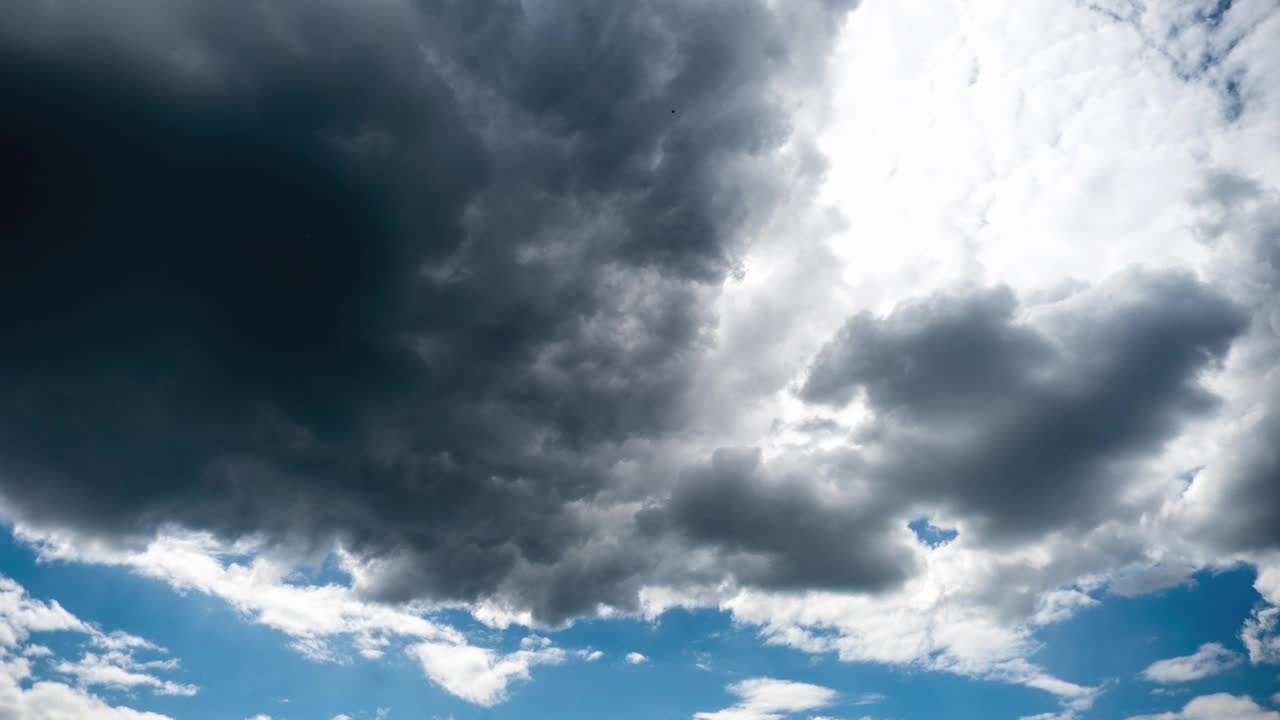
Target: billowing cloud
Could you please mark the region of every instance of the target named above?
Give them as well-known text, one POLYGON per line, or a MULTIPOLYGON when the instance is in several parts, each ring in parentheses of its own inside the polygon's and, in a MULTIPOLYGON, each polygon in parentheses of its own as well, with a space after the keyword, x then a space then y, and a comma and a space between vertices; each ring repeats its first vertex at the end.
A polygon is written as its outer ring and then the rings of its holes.
POLYGON ((1178 435, 1187 420, 1215 409, 1215 399, 1199 380, 1224 359, 1233 339, 1245 329, 1247 316, 1225 298, 1188 276, 1136 273, 1122 276, 1029 311, 1031 322, 1015 319, 1016 301, 1007 289, 980 290, 956 295, 935 295, 905 303, 881 319, 862 314, 852 318, 818 354, 800 392, 810 402, 846 405, 857 391, 875 418, 858 431, 875 454, 862 471, 884 479, 884 488, 904 495, 904 502, 937 503, 951 516, 970 519, 970 528, 994 539, 1019 539, 1069 527, 1087 528, 1123 511, 1122 494, 1131 490, 1120 477, 1134 474, 1139 462, 1178 435))
POLYGON ((190 0, 162 5, 134 0, 111 9, 23 0, 1 10, 6 172, 25 178, 21 195, 7 195, 0 324, 4 346, 0 419, 15 429, 0 445, 0 494, 23 518, 105 536, 141 538, 170 523, 234 538, 255 533, 280 543, 343 546, 381 568, 361 589, 381 599, 504 597, 552 622, 608 605, 632 608, 646 555, 586 542, 600 530, 586 505, 610 487, 609 469, 645 456, 652 444, 679 430, 714 320, 709 302, 745 252, 751 232, 791 193, 818 176, 791 142, 789 114, 821 67, 846 3, 817 1, 782 11, 769 3, 501 3, 485 6, 392 0, 357 6, 338 2, 228 5, 190 0), (83 113, 106 106, 110 114, 86 126, 83 113))
POLYGON ((1250 698, 1223 693, 1196 697, 1186 705, 1181 711, 1131 717, 1127 720, 1280 720, 1280 712, 1268 710, 1260 706, 1250 698))

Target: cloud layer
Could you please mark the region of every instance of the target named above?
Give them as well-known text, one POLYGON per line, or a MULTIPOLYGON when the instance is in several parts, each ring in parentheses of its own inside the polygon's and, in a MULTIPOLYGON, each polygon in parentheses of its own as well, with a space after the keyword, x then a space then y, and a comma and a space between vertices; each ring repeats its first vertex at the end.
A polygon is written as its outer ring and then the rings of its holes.
MULTIPOLYGON (((441 687, 476 704, 495 705, 535 667, 597 657, 530 636, 522 648, 481 648, 440 617, 462 608, 487 625, 555 629, 580 618, 713 606, 758 629, 764 641, 847 660, 920 667, 1036 687, 1056 697, 1066 718, 1089 707, 1101 688, 1053 676, 1034 662, 1037 631, 1106 600, 1176 585, 1198 569, 1253 565, 1261 602, 1240 629, 1250 663, 1280 659, 1280 375, 1280 192, 1275 9, 1264 3, 961 3, 915 17, 910 3, 507 0, 482 4, 428 0, 273 2, 15 0, 0 8, 0 150, 13 191, 0 197, 0 426, 0 511, 47 559, 112 564, 226 601, 315 659, 407 653, 441 687), (295 567, 334 558, 344 579, 323 584, 289 582, 295 567)), ((103 686, 185 694, 192 686, 162 677, 155 648, 99 646, 57 665, 78 703, 103 686)), ((729 688, 741 702, 706 718, 770 718, 829 705, 826 689, 759 678, 729 688)), ((1212 643, 1144 671, 1157 684, 1197 680, 1240 660, 1212 643)), ((1198 716, 1252 701, 1214 694, 1167 718, 1198 716)))

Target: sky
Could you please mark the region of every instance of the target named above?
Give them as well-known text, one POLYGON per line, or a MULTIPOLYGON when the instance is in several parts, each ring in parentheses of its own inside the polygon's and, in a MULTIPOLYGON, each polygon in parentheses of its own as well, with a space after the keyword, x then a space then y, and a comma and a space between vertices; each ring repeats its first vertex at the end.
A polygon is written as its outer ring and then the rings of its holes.
POLYGON ((696 720, 1280 720, 1280 6, 1273 0, 650 0, 246 0, 8 0, 0 15, 0 720, 403 720, 665 718, 696 720))

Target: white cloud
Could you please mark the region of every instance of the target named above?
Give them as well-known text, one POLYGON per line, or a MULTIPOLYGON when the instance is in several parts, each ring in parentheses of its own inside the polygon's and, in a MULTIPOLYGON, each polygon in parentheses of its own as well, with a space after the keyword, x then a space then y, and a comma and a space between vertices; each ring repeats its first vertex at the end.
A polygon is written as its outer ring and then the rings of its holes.
MULTIPOLYGON (((123 682, 109 683, 82 681, 78 687, 34 675, 30 658, 51 658, 55 654, 46 646, 27 642, 32 634, 58 631, 75 633, 84 637, 88 647, 105 648, 112 661, 139 669, 146 665, 132 660, 132 651, 142 649, 160 652, 160 648, 144 639, 124 633, 104 633, 65 610, 56 600, 44 601, 30 597, 22 586, 10 578, 0 576, 0 717, 27 720, 172 720, 166 716, 109 704, 88 691, 85 686, 111 683, 117 687, 150 686, 157 692, 184 695, 194 693, 195 688, 165 681, 144 672, 131 673, 102 659, 92 670, 85 664, 86 677, 120 679, 113 671, 124 672, 123 682)), ((55 664, 55 669, 68 664, 61 661, 55 664)), ((87 652, 85 658, 101 658, 87 652)), ((165 664, 160 669, 170 669, 171 665, 165 664)))
POLYGON ((1248 697, 1220 693, 1194 698, 1179 712, 1169 712, 1158 714, 1131 717, 1127 720, 1280 720, 1280 712, 1271 711, 1261 707, 1248 697))
MULTIPOLYGON (((385 605, 361 600, 351 587, 336 584, 308 585, 285 582, 294 568, 287 562, 260 555, 245 563, 227 559, 248 556, 257 548, 247 543, 227 548, 205 534, 160 535, 139 553, 88 543, 68 535, 19 526, 14 533, 36 547, 42 559, 109 564, 126 567, 142 575, 163 580, 180 592, 197 591, 225 600, 254 622, 279 630, 292 638, 294 648, 315 661, 340 660, 332 640, 349 637, 357 653, 369 659, 381 657, 394 636, 414 641, 406 650, 419 660, 428 679, 468 702, 489 706, 506 701, 510 682, 528 680, 532 666, 559 664, 569 656, 545 637, 530 636, 521 641, 521 649, 508 655, 470 645, 460 631, 427 618, 427 607, 385 605)), ((117 668, 100 667, 100 658, 82 667, 68 663, 64 669, 85 679, 123 686, 153 683, 117 668)), ((156 685, 160 692, 184 693, 185 685, 156 685)), ((137 642, 120 635, 104 641, 116 646, 137 642)), ((598 659, 603 653, 592 651, 580 656, 589 662, 598 659)))
POLYGON ((625 657, 625 662, 629 664, 636 665, 648 662, 648 657, 641 653, 632 651, 634 652, 628 652, 625 657))
MULTIPOLYGON (((173 671, 179 664, 176 658, 138 660, 134 653, 141 652, 162 655, 168 651, 143 638, 120 631, 104 633, 90 627, 88 645, 102 652, 84 651, 78 661, 60 660, 52 664, 52 670, 58 674, 71 676, 82 689, 97 686, 126 690, 144 686, 159 695, 193 696, 199 691, 195 685, 174 682, 156 675, 154 671, 173 671)), ((23 653, 28 656, 45 656, 53 654, 40 646, 34 653, 28 647, 23 653)))
POLYGON ((601 659, 605 655, 602 651, 589 648, 576 651, 576 654, 582 659, 587 662, 595 662, 601 659))
POLYGON ((1070 618, 1080 609, 1100 605, 1099 601, 1086 594, 1074 589, 1060 589, 1045 593, 1039 597, 1039 606, 1029 622, 1034 625, 1047 625, 1063 621, 1070 618))
POLYGON ((530 668, 536 665, 551 665, 563 663, 567 655, 563 650, 546 644, 536 643, 504 655, 486 648, 442 643, 421 643, 409 647, 409 653, 418 659, 427 677, 449 692, 467 701, 487 707, 506 701, 508 697, 508 686, 514 681, 526 681, 530 679, 530 668))
POLYGON ((80 689, 53 681, 39 680, 24 688, 23 681, 30 679, 30 670, 23 661, 11 659, 0 663, 0 717, 28 720, 173 720, 167 716, 151 712, 144 712, 125 707, 111 706, 99 698, 80 689))
POLYGON ((1088 604, 1083 593, 1063 593, 1047 604, 1034 602, 1040 596, 1034 589, 1073 577, 1078 564, 1092 561, 1088 542, 1076 556, 1059 555, 1059 548, 1029 545, 1017 551, 997 553, 970 547, 961 539, 929 552, 924 571, 896 591, 874 596, 822 592, 779 594, 741 589, 722 599, 719 606, 731 612, 736 622, 758 626, 766 642, 814 653, 834 653, 840 660, 909 666, 1025 685, 1053 693, 1068 707, 1087 708, 1099 690, 1056 678, 1026 660, 1037 648, 1032 618, 1045 619, 1044 607, 1056 608, 1052 615, 1063 618, 1062 606, 1080 607, 1088 604), (1004 604, 1018 599, 1016 592, 997 590, 1015 583, 1031 588, 1023 606, 1004 604), (1065 568, 1045 558, 1070 557, 1065 568))
MULTIPOLYGON (((141 686, 150 687, 156 694, 190 696, 195 695, 199 689, 192 685, 172 682, 143 671, 148 665, 137 661, 129 654, 113 651, 103 654, 85 653, 77 662, 61 661, 52 666, 55 672, 74 677, 80 687, 101 686, 118 689, 128 689, 141 686)), ((164 669, 172 669, 171 665, 164 669)))
POLYGON ((875 704, 879 703, 885 700, 886 696, 880 693, 865 693, 849 704, 856 706, 875 704))
POLYGON ((1242 628, 1240 637, 1248 652, 1250 662, 1255 664, 1262 663, 1280 664, 1280 560, 1272 558, 1259 563, 1259 572, 1254 585, 1266 604, 1254 609, 1242 628))
POLYGON ((330 639, 347 635, 365 656, 378 656, 388 635, 419 639, 465 642, 460 632, 427 619, 418 611, 363 601, 348 587, 335 584, 303 585, 285 582, 293 568, 290 564, 261 555, 244 564, 227 559, 251 554, 255 549, 250 543, 229 547, 201 534, 161 535, 138 553, 86 542, 66 534, 19 526, 14 530, 18 537, 36 546, 41 559, 97 563, 124 566, 144 576, 161 579, 182 593, 194 591, 220 598, 256 622, 276 629, 292 637, 295 648, 315 660, 335 659, 330 639))
POLYGON ((1196 652, 1190 655, 1165 659, 1153 663, 1141 673, 1144 678, 1152 682, 1166 684, 1187 682, 1200 679, 1223 672, 1234 667, 1240 663, 1241 657, 1218 643, 1207 643, 1200 646, 1196 652))
POLYGON ((31 632, 70 631, 89 634, 93 632, 92 628, 61 607, 56 600, 45 602, 29 597, 23 587, 9 578, 0 576, 0 647, 12 649, 25 642, 31 632))
POLYGON ((837 699, 837 692, 831 689, 811 684, 762 677, 747 680, 728 686, 727 690, 738 698, 738 702, 728 708, 713 712, 699 712, 694 715, 695 720, 776 720, 792 713, 817 709, 831 705, 837 699))

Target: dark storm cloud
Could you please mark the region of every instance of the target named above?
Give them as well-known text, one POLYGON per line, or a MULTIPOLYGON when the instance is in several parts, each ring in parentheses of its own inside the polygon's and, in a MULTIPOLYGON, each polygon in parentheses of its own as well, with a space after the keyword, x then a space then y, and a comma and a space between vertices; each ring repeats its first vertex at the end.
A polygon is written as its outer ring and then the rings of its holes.
POLYGON ((1034 325, 1016 318, 1014 297, 1004 289, 937 295, 908 303, 883 318, 863 314, 853 317, 818 354, 799 393, 810 402, 844 404, 860 393, 875 416, 859 433, 868 450, 865 472, 906 507, 914 503, 944 508, 950 515, 967 518, 983 537, 995 540, 1027 539, 1065 527, 1089 528, 1119 512, 1139 464, 1179 433, 1185 422, 1214 408, 1217 400, 1199 383, 1204 372, 1217 366, 1247 323, 1244 311, 1188 276, 1134 272, 1047 307, 1034 325))
POLYGON ((1224 489, 1217 499, 1219 513, 1211 520, 1204 534, 1222 547, 1235 551, 1275 550, 1280 547, 1280 529, 1277 520, 1280 516, 1280 449, 1280 391, 1274 388, 1268 398, 1266 414, 1237 439, 1232 448, 1234 458, 1222 468, 1224 489))
POLYGON ((404 570, 371 590, 385 597, 473 598, 503 592, 553 621, 605 602, 627 606, 632 579, 649 563, 641 553, 588 554, 590 531, 573 504, 593 497, 634 446, 679 429, 690 384, 712 320, 707 302, 742 252, 746 231, 794 181, 769 159, 789 134, 783 78, 817 69, 842 4, 807 5, 780 19, 759 2, 183 2, 58 3, 18 0, 0 7, 0 156, 4 157, 3 246, 0 268, 0 481, 4 497, 24 518, 120 536, 144 536, 165 523, 295 542, 344 541, 356 552, 404 570))
POLYGON ((762 464, 758 449, 718 449, 706 464, 688 469, 668 503, 661 509, 642 513, 639 524, 651 534, 676 531, 695 545, 716 548, 722 557, 720 566, 741 583, 774 588, 878 590, 904 580, 914 568, 912 555, 893 532, 894 508, 874 497, 814 482, 831 471, 841 472, 839 465, 825 469, 809 467, 774 477, 762 464))
POLYGON ((855 392, 862 389, 874 407, 921 417, 973 412, 975 405, 992 403, 1007 394, 1014 393, 1029 380, 1030 372, 1050 358, 1051 345, 1034 330, 1011 322, 1017 301, 1006 287, 955 297, 939 295, 907 304, 882 320, 864 312, 849 320, 816 357, 799 395, 809 402, 841 406, 851 401, 855 392))

